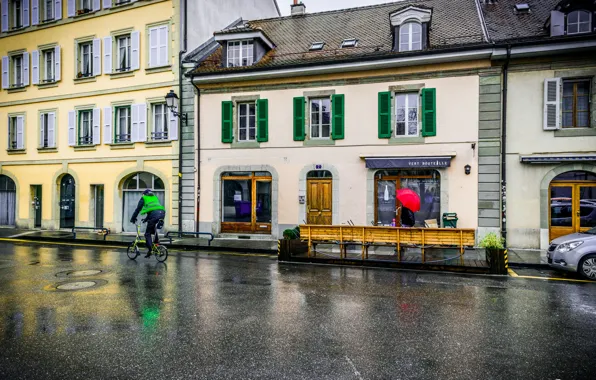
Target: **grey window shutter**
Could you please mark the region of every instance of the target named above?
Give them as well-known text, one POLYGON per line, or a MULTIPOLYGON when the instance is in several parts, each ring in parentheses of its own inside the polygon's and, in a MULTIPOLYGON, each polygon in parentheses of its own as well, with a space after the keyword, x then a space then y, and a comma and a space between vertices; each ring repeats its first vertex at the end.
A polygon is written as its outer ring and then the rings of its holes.
POLYGON ((3 56, 2 59, 2 69, 1 67, 2 73, 2 89, 8 89, 9 87, 9 60, 8 56, 3 56))
POLYGON ((131 68, 132 70, 136 70, 140 69, 140 32, 138 31, 133 31, 131 34, 131 68))
POLYGON ((22 1, 22 17, 23 15, 22 26, 24 27, 28 27, 30 23, 30 15, 29 0, 26 0, 22 1))
POLYGON ((112 0, 103 0, 103 7, 104 9, 108 9, 112 7, 112 0))
POLYGON ((424 50, 428 48, 429 46, 429 24, 425 22, 426 23, 422 23, 421 33, 421 49, 424 50))
POLYGON ((35 50, 31 53, 31 67, 32 84, 36 85, 39 84, 40 75, 39 74, 39 51, 35 50))
POLYGON ((17 144, 16 148, 19 149, 24 149, 24 116, 17 116, 17 132, 16 130, 17 138, 17 144))
POLYGON ((101 0, 93 0, 92 9, 94 11, 99 11, 101 8, 101 0))
POLYGON ((24 54, 23 52, 23 66, 22 64, 23 70, 23 84, 24 86, 28 86, 30 81, 29 74, 30 76, 29 69, 29 53, 25 52, 24 54))
POLYGON ((100 110, 99 108, 95 108, 94 110, 93 108, 93 118, 92 122, 93 132, 93 144, 98 146, 101 142, 101 135, 100 110))
POLYGON ((75 146, 76 144, 76 114, 74 110, 68 112, 68 145, 71 146, 75 146))
POLYGON ((47 135, 48 143, 48 147, 52 147, 52 148, 56 146, 55 141, 55 119, 56 113, 52 112, 48 114, 48 137, 47 135))
POLYGON ((139 113, 138 104, 133 104, 131 107, 131 141, 134 142, 138 142, 139 140, 139 113))
POLYGON ((55 81, 60 81, 61 79, 61 51, 60 46, 56 46, 54 49, 54 54, 55 68, 54 77, 55 81))
POLYGON ((107 36, 109 37, 104 37, 103 42, 103 46, 104 68, 104 73, 108 74, 112 73, 112 48, 113 40, 111 36, 107 36))
POLYGON ((547 78, 544 83, 544 107, 543 130, 556 130, 560 129, 561 121, 561 113, 560 109, 561 105, 561 78, 547 78))
POLYGON ((8 19, 9 21, 8 14, 8 0, 2 0, 1 5, 1 18, 0 22, 1 26, 1 31, 3 32, 7 32, 9 24, 8 19))
POLYGON ((62 0, 55 0, 54 17, 55 20, 59 20, 62 19, 62 0))
POLYGON ((178 140, 178 117, 174 115, 170 110, 169 112, 169 123, 168 136, 170 140, 178 140))
POLYGON ((142 104, 137 104, 138 111, 138 141, 141 142, 146 142, 147 140, 147 105, 144 103, 140 103, 142 104))
POLYGON ((101 70, 101 39, 94 39, 93 42, 93 48, 92 46, 93 52, 93 75, 96 76, 101 75, 102 71, 101 70))
POLYGON ((39 23, 39 0, 31 0, 31 24, 34 25, 38 25, 39 23))
POLYGON ((565 34, 565 14, 559 11, 553 10, 551 11, 550 24, 550 36, 561 36, 565 34))
POLYGON ((112 108, 110 107, 105 107, 104 110, 104 114, 103 121, 104 129, 103 134, 104 132, 103 140, 104 144, 111 144, 113 141, 112 121, 112 108))
POLYGON ((45 138, 44 131, 44 115, 46 114, 40 114, 40 124, 39 122, 40 130, 40 141, 39 145, 40 147, 44 147, 44 136, 45 138))
POLYGON ((67 17, 74 17, 76 12, 76 5, 75 0, 67 0, 67 17))

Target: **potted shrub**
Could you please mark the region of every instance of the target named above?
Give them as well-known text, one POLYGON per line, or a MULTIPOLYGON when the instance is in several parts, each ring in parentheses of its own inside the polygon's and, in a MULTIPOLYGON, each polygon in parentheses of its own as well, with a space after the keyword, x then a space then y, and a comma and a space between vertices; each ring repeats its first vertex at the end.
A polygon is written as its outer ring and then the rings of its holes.
POLYGON ((485 249, 486 259, 490 266, 491 273, 498 274, 507 274, 507 269, 505 265, 504 255, 505 255, 504 241, 503 238, 492 232, 482 238, 479 244, 480 247, 485 249))

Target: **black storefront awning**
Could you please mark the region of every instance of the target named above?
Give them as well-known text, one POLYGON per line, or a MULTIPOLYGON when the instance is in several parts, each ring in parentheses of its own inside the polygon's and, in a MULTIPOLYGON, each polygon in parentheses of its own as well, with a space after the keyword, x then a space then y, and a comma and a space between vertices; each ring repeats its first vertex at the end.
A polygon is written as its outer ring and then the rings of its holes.
POLYGON ((364 157, 366 166, 369 169, 409 169, 432 168, 443 168, 450 167, 452 157, 446 156, 442 156, 438 157, 364 157))
POLYGON ((545 155, 541 156, 520 156, 520 163, 535 164, 543 164, 564 163, 571 162, 575 163, 588 162, 596 162, 596 155, 566 155, 564 156, 558 155, 548 156, 545 155))

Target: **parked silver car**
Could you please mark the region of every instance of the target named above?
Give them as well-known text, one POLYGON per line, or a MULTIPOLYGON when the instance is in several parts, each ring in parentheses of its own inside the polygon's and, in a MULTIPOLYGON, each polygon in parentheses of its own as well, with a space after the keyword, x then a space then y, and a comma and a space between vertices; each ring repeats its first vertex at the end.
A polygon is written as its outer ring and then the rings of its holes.
POLYGON ((567 235, 553 240, 550 245, 547 252, 547 259, 550 266, 554 268, 568 271, 577 272, 584 277, 592 280, 596 280, 596 226, 588 231, 567 235))

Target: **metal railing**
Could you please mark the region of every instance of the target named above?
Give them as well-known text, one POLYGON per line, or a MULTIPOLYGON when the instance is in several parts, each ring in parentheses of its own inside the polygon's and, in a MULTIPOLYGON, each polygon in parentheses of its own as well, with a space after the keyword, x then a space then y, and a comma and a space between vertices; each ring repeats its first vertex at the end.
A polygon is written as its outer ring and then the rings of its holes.
POLYGON ((209 236, 208 245, 209 247, 214 239, 214 235, 212 233, 206 232, 185 232, 169 231, 165 234, 164 238, 169 239, 169 242, 171 245, 173 240, 172 235, 177 235, 178 239, 186 235, 199 236, 204 235, 209 236))
POLYGON ((100 231, 103 235, 103 240, 105 241, 110 232, 111 231, 107 228, 101 227, 79 227, 75 226, 74 228, 73 226, 71 231, 73 235, 73 240, 74 238, 75 240, 77 235, 76 230, 83 230, 100 231))

